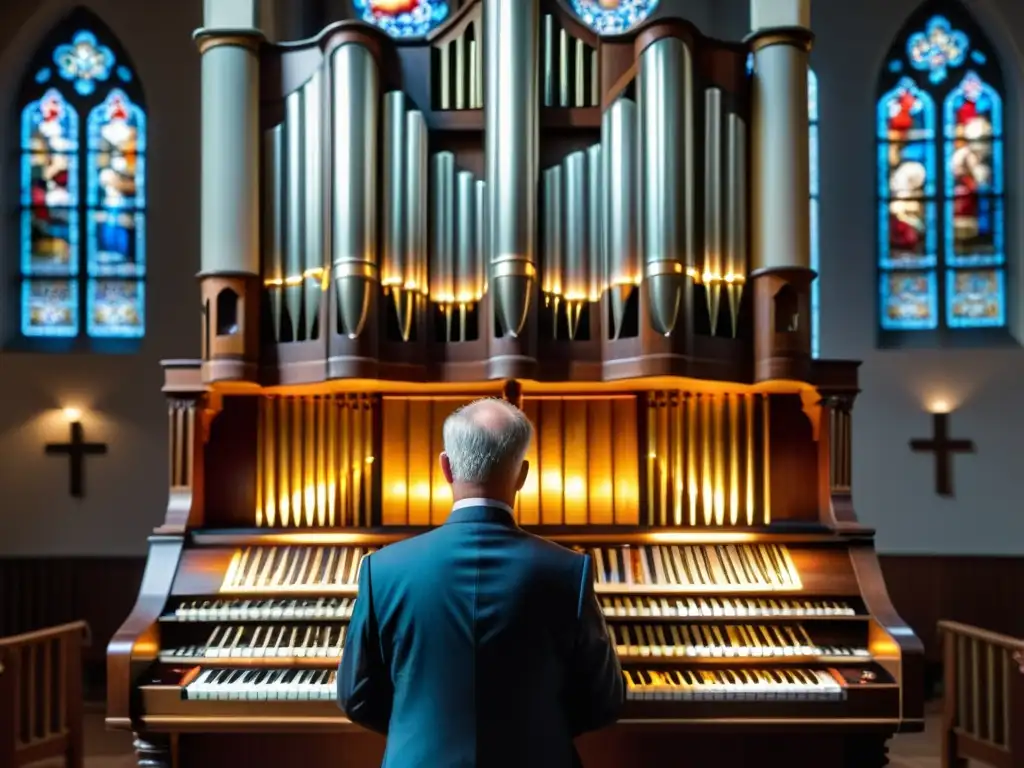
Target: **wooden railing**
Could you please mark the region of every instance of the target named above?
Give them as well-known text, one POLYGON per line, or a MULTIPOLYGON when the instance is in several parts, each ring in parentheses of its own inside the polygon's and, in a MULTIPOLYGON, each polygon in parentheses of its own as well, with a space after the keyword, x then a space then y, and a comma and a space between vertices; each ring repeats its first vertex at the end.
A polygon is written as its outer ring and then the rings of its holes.
POLYGON ((955 622, 943 621, 938 624, 944 647, 944 699, 942 725, 942 768, 966 768, 970 759, 995 768, 1024 768, 1024 641, 955 622))
POLYGON ((0 766, 16 768, 44 760, 64 757, 67 768, 81 768, 83 764, 82 695, 82 650, 88 635, 88 624, 80 621, 51 628, 0 639, 0 766))

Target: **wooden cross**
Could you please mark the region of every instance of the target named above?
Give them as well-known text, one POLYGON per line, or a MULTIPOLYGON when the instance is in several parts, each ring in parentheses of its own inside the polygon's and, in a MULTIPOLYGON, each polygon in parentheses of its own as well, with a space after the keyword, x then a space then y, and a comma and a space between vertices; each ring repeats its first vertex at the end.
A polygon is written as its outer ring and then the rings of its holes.
POLYGON ((46 455, 67 455, 70 465, 70 480, 69 489, 71 497, 80 498, 84 496, 84 460, 87 455, 104 455, 107 451, 107 445, 103 443, 90 443, 85 441, 83 427, 81 421, 73 421, 70 425, 70 440, 66 443, 46 444, 45 449, 46 455))
POLYGON ((954 453, 973 453, 975 448, 973 441, 960 439, 949 439, 949 413, 933 413, 933 437, 929 439, 912 439, 909 444, 912 451, 917 452, 933 452, 935 457, 936 493, 941 496, 953 496, 952 469, 952 458, 954 453))

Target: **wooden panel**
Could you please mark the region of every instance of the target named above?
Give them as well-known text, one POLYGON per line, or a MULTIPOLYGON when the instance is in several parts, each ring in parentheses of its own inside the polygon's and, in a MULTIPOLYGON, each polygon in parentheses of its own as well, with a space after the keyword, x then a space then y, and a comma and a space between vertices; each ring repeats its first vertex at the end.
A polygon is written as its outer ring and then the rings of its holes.
POLYGON ((887 555, 880 558, 886 584, 893 603, 898 613, 914 630, 925 646, 927 659, 935 664, 941 660, 941 646, 936 629, 939 619, 953 620, 1018 637, 1024 636, 1024 612, 1019 609, 1024 603, 1024 557, 944 556, 887 555))
POLYGON ((89 624, 92 642, 83 651, 85 660, 103 662, 107 643, 128 615, 137 598, 145 562, 142 557, 64 557, 60 558, 28 557, 24 558, 0 558, 0 636, 7 636, 82 619, 89 624))

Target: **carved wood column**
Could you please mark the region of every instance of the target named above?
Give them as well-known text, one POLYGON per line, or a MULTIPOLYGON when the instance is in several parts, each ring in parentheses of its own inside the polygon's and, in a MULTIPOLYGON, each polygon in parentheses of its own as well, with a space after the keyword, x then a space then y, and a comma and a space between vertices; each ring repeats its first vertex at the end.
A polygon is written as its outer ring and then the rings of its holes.
POLYGON ((833 512, 837 522, 857 522, 852 507, 852 410, 856 393, 852 392, 826 393, 820 402, 824 409, 823 418, 827 422, 828 434, 828 472, 829 494, 833 512))
POLYGON ((203 519, 204 485, 204 450, 210 423, 217 412, 216 401, 201 383, 198 361, 164 361, 165 383, 163 390, 168 399, 168 468, 169 500, 164 522, 156 532, 162 534, 183 533, 188 527, 200 525, 203 519))

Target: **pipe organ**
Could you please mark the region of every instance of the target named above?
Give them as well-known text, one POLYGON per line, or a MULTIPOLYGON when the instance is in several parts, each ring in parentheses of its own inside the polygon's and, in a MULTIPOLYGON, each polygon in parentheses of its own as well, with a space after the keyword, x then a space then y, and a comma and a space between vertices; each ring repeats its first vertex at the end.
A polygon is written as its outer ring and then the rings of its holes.
POLYGON ((748 765, 769 749, 794 766, 882 766, 889 734, 922 728, 922 647, 890 605, 869 530, 858 524, 851 497, 851 408, 858 389, 856 362, 811 359, 806 332, 810 280, 788 205, 806 169, 765 158, 799 153, 780 126, 799 124, 800 99, 774 98, 804 63, 810 35, 798 26, 761 29, 742 43, 715 41, 674 15, 680 5, 550 0, 358 0, 351 14, 308 40, 270 44, 236 28, 198 32, 204 63, 203 358, 164 363, 169 413, 170 498, 164 524, 154 533, 138 604, 109 647, 108 725, 134 730, 141 765, 204 768, 246 755, 252 765, 379 765, 382 742, 348 724, 334 702, 334 671, 344 650, 361 560, 370 552, 445 522, 452 498, 438 466, 444 419, 479 396, 505 397, 522 408, 535 426, 528 477, 513 510, 519 526, 590 555, 600 602, 623 667, 628 699, 621 724, 579 740, 585 765, 667 765, 683 748, 695 764, 748 765), (782 203, 761 192, 784 188, 782 203))

